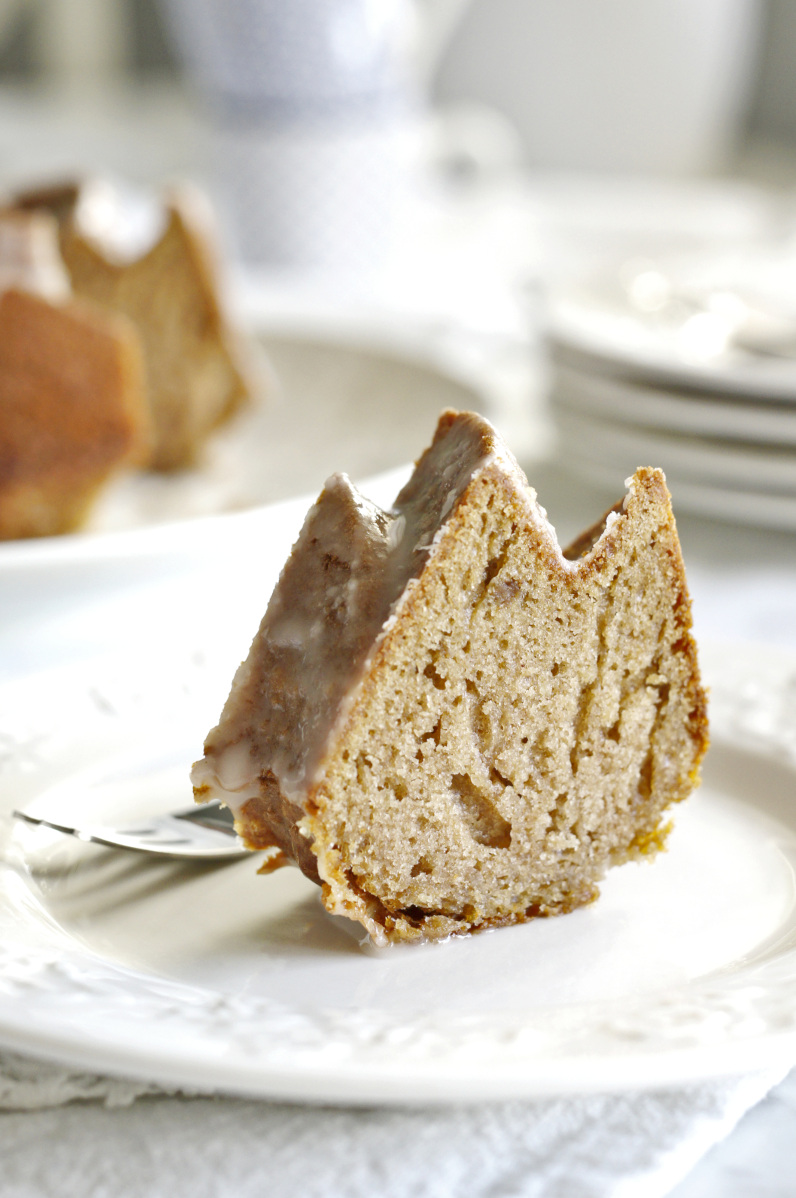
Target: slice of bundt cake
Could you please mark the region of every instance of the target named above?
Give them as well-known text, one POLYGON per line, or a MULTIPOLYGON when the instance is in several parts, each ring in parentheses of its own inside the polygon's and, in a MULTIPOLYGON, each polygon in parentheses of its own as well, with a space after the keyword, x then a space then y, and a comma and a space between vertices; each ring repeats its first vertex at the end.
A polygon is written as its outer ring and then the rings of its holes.
POLYGON ((448 411, 390 513, 369 504, 342 475, 332 477, 308 517, 221 716, 192 775, 199 800, 218 797, 235 810, 237 830, 251 848, 273 850, 266 870, 291 859, 321 885, 327 910, 360 921, 376 942, 436 937, 565 912, 594 899, 606 867, 659 848, 666 833, 664 810, 693 790, 707 742, 705 695, 700 684, 683 564, 664 476, 653 468, 636 471, 624 501, 565 553, 524 475, 489 423, 475 415, 448 411))
POLYGON ((21 193, 12 203, 20 211, 47 212, 58 221, 61 253, 74 293, 130 319, 141 337, 154 436, 150 464, 154 469, 169 470, 194 465, 210 432, 241 407, 253 389, 246 353, 222 307, 212 234, 198 198, 185 189, 173 193, 163 202, 153 196, 125 192, 105 180, 91 180, 81 185, 70 184, 21 193))

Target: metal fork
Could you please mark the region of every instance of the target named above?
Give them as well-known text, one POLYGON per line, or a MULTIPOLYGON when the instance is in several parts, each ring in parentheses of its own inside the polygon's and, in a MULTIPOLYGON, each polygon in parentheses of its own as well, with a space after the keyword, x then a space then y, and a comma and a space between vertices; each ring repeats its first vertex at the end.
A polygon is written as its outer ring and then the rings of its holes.
POLYGON ((82 841, 169 857, 198 860, 211 860, 243 856, 249 852, 235 834, 232 812, 216 800, 189 809, 130 823, 122 827, 90 824, 76 827, 19 810, 13 812, 14 816, 31 824, 42 826, 73 836, 82 841))

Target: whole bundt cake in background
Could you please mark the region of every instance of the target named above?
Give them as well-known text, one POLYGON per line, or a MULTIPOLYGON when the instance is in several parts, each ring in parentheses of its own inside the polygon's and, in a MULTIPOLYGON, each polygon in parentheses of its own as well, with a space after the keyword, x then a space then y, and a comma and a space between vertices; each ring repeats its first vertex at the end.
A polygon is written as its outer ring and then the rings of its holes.
POLYGON ((164 198, 119 187, 106 180, 92 179, 80 184, 67 184, 20 193, 9 204, 17 211, 47 213, 57 221, 61 253, 73 293, 131 321, 141 339, 153 436, 149 466, 163 471, 195 465, 208 435, 244 404, 254 389, 253 375, 245 348, 223 311, 212 224, 200 197, 190 189, 176 189, 164 198))

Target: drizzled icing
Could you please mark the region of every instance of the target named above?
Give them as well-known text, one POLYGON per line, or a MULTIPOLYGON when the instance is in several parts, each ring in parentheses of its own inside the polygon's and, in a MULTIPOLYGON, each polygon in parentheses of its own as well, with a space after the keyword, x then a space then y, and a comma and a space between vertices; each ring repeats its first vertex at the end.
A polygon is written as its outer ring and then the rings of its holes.
POLYGON ((0 216, 0 291, 15 288, 33 293, 51 301, 61 301, 70 295, 69 281, 59 253, 56 222, 47 214, 8 212, 0 216))

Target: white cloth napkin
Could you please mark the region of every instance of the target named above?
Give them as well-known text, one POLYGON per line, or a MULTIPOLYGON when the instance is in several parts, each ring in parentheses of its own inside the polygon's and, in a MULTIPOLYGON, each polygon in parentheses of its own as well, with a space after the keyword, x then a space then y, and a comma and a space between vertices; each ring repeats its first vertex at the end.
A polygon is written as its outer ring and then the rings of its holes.
POLYGON ((195 1198, 260 1198, 461 1198, 661 1198, 780 1080, 782 1073, 759 1073, 657 1092, 441 1108, 363 1109, 301 1106, 230 1098, 169 1095, 153 1086, 85 1075, 10 1054, 0 1054, 0 1152, 3 1198, 158 1198, 180 1192, 195 1198))

